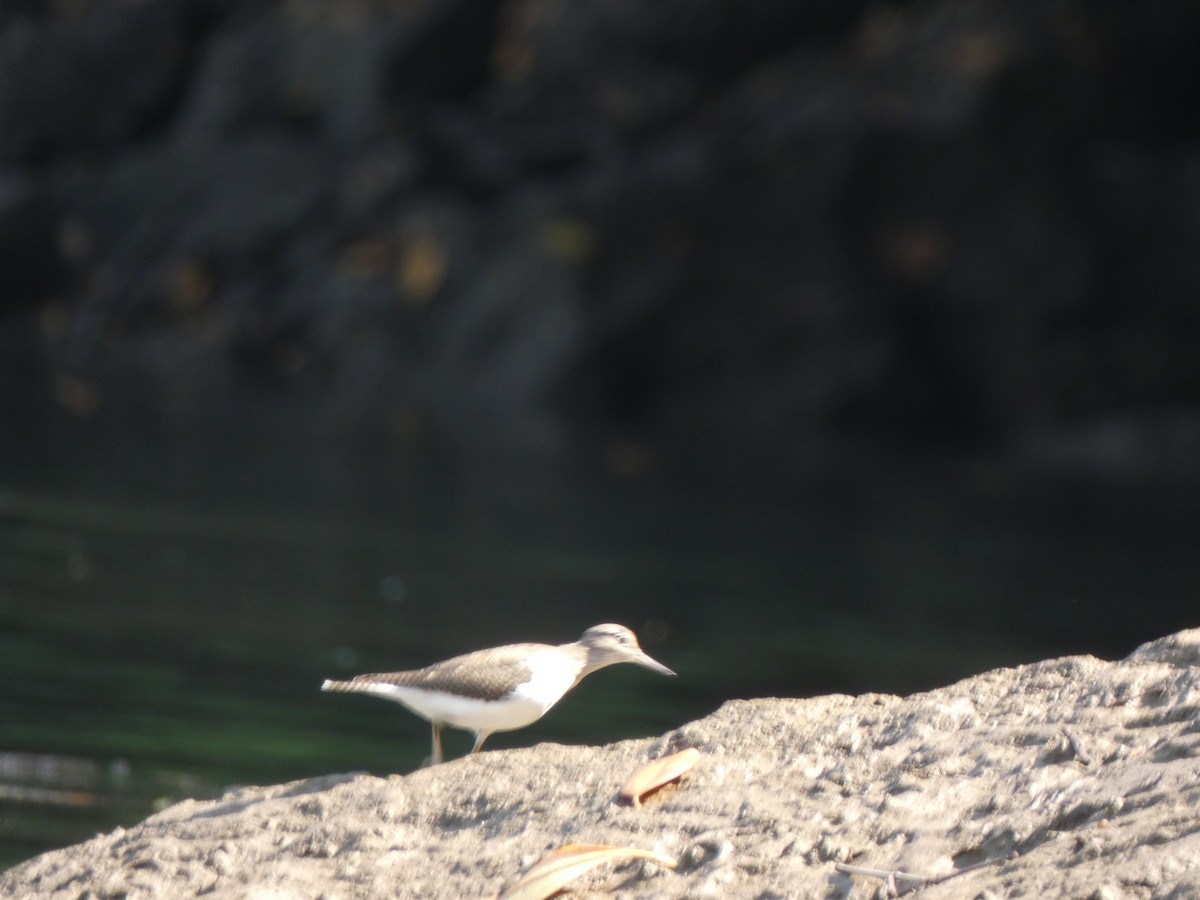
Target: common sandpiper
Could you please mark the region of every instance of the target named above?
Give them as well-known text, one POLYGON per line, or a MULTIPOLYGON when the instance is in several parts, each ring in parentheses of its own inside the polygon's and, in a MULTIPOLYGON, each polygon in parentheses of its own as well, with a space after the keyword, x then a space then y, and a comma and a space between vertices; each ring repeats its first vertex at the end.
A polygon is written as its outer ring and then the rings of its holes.
POLYGON ((471 753, 477 753, 492 732, 520 729, 536 721, 587 675, 612 664, 631 662, 672 677, 676 673, 642 651, 633 632, 620 624, 603 624, 587 629, 578 641, 559 645, 532 643, 513 644, 464 654, 420 669, 384 674, 365 674, 346 681, 325 680, 322 691, 365 693, 398 702, 432 723, 432 764, 443 762, 441 731, 444 725, 473 732, 475 740, 471 753))

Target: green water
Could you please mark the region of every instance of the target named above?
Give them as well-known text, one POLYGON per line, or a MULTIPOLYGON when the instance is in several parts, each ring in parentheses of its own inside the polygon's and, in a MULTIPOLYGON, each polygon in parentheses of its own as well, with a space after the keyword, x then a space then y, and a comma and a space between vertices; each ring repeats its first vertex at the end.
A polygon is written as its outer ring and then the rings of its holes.
MULTIPOLYGON (((669 680, 629 665, 594 674, 536 725, 489 741, 492 750, 547 741, 594 743, 658 734, 708 712, 730 697, 921 689, 995 666, 1074 651, 1120 656, 1144 640, 1197 622, 1190 603, 1200 567, 1190 531, 1152 513, 1133 521, 1070 511, 1049 518, 1039 505, 1001 516, 942 502, 866 507, 659 474, 626 482, 584 465, 502 465, 471 460, 382 471, 329 452, 313 460, 239 468, 237 457, 169 447, 133 453, 76 452, 53 440, 36 453, 13 454, 0 479, 0 867, 140 818, 182 797, 213 797, 232 784, 273 783, 338 771, 405 772, 428 754, 428 726, 399 707, 369 698, 322 695, 321 679, 419 665, 459 652, 513 640, 571 641, 588 625, 613 620, 633 626, 648 651, 680 674, 669 680)), ((470 736, 448 732, 448 753, 466 752, 470 736)))

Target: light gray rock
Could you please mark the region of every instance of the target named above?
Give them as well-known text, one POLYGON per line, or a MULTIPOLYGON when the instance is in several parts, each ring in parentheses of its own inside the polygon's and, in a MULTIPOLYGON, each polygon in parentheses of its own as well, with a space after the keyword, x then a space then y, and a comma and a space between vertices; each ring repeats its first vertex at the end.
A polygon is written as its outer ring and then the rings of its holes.
POLYGON ((942 689, 905 698, 877 695, 737 701, 660 738, 596 747, 545 746, 484 753, 404 776, 333 775, 274 787, 242 789, 213 802, 185 801, 133 827, 36 858, 0 876, 0 896, 84 898, 313 898, 476 897, 493 895, 551 849, 567 842, 606 843, 655 850, 682 860, 675 872, 644 863, 603 867, 581 881, 574 896, 669 897, 887 897, 888 878, 840 871, 838 863, 889 873, 898 893, 920 889, 922 899, 1030 897, 1186 897, 1200 895, 1200 670, 1200 629, 1152 642, 1119 663, 1078 656, 989 672, 942 689), (616 802, 618 786, 647 760, 689 745, 703 753, 697 768, 635 809, 616 802), (905 876, 954 877, 930 885, 905 876))

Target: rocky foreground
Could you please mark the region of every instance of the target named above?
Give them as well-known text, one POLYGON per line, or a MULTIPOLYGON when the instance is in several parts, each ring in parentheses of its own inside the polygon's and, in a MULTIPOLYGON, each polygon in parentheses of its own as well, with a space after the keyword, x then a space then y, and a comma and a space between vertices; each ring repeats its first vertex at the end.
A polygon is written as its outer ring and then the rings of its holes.
POLYGON ((990 672, 945 688, 905 698, 877 695, 738 701, 662 737, 598 747, 555 746, 488 752, 403 776, 333 775, 269 788, 246 788, 211 802, 182 802, 134 827, 39 857, 0 875, 0 896, 27 898, 311 898, 480 897, 496 895, 551 849, 572 841, 649 849, 678 860, 675 870, 647 862, 602 865, 573 884, 574 896, 671 897, 879 897, 918 891, 921 898, 1178 898, 1200 896, 1200 629, 1148 643, 1120 663, 1078 656, 990 672), (648 761, 685 746, 701 751, 697 766, 636 808, 618 801, 620 784, 648 761))

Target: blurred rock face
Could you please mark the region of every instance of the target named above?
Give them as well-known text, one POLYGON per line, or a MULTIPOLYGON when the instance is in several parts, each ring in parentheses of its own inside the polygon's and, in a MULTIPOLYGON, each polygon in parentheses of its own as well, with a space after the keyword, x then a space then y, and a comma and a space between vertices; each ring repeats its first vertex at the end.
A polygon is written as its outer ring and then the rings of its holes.
POLYGON ((533 0, 301 0, 253 4, 222 0, 27 2, 0 9, 0 367, 21 390, 80 379, 96 401, 67 410, 94 416, 121 404, 222 404, 231 387, 266 383, 325 399, 349 420, 422 419, 470 437, 592 428, 644 440, 799 448, 891 445, 977 448, 1042 465, 1194 478, 1200 418, 1200 255, 1200 111, 1187 92, 1199 72, 1200 9, 1193 4, 930 2, 907 4, 568 3, 533 0), (1163 456, 1158 433, 1185 436, 1163 456))

